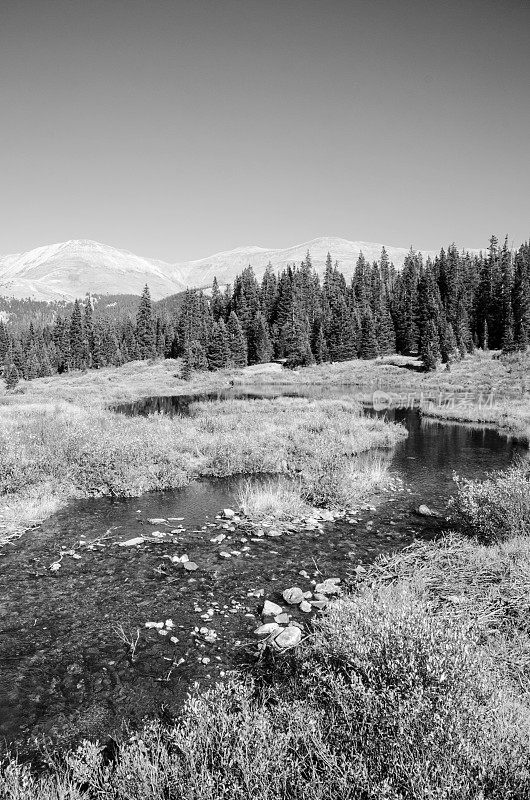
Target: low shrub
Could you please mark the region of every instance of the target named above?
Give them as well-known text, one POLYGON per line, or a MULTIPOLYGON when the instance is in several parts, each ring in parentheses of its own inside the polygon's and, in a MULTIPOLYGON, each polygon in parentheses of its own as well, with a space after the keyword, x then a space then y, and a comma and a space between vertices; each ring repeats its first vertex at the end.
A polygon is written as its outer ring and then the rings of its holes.
POLYGON ((505 539, 511 536, 530 536, 530 462, 521 461, 504 471, 493 474, 486 481, 468 480, 455 477, 458 492, 451 502, 456 522, 462 525, 467 532, 485 542, 491 542, 505 539))

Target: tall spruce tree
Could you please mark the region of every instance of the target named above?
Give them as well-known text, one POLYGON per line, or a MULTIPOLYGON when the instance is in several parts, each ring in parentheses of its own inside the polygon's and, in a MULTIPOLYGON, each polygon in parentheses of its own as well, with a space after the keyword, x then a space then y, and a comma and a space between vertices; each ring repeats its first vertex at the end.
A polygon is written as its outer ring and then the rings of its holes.
POLYGON ((514 344, 516 349, 520 351, 525 351, 530 342, 530 247, 521 246, 516 256, 513 288, 512 293, 512 302, 514 321, 514 344))
POLYGON ((377 357, 378 353, 378 349, 374 318, 369 308, 367 308, 362 318, 361 330, 360 357, 363 359, 373 359, 377 357))
POLYGON ((266 323, 261 312, 257 312, 251 337, 253 357, 251 363, 266 363, 271 360, 273 353, 273 349, 267 329, 266 323))
POLYGON ((396 334, 397 351, 406 354, 413 354, 418 351, 419 339, 419 330, 418 321, 419 315, 418 292, 418 284, 422 265, 421 258, 418 254, 411 250, 405 258, 403 269, 397 280, 394 314, 396 334))
POLYGON ((214 322, 210 339, 207 351, 208 368, 211 370, 217 370, 222 369, 228 366, 230 362, 230 350, 227 332, 223 321, 221 318, 218 322, 214 322))
POLYGON ((87 348, 87 343, 85 337, 82 315, 79 302, 76 298, 70 321, 69 332, 69 367, 72 369, 81 369, 86 368, 88 359, 87 348))
POLYGON ((136 341, 139 360, 146 360, 154 357, 156 353, 156 331, 153 317, 151 299, 148 286, 146 285, 142 293, 136 319, 136 341))
POLYGON ((13 390, 18 384, 20 379, 20 375, 19 371, 14 363, 8 363, 4 368, 4 379, 7 390, 13 390))
POLYGON ((446 317, 441 308, 441 302, 434 274, 434 267, 430 262, 421 276, 418 286, 418 302, 419 312, 418 316, 419 338, 419 354, 423 362, 424 370, 429 371, 435 369, 441 355, 440 348, 440 328, 445 336, 446 317))
POLYGON ((245 367, 247 364, 247 342, 236 314, 233 310, 229 315, 227 326, 228 340, 231 362, 234 367, 245 367))
POLYGON ((225 307, 223 295, 220 291, 216 277, 214 277, 212 285, 211 296, 211 300, 210 302, 212 314, 214 321, 217 321, 224 317, 225 311, 225 307))

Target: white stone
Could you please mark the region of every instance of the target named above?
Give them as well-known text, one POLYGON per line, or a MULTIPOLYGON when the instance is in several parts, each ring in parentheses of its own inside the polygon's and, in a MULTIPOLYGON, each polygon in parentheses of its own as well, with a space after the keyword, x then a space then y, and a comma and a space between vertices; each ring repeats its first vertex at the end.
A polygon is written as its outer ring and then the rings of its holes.
POLYGON ((280 625, 275 622, 271 622, 259 626, 254 632, 258 636, 268 636, 275 632, 280 630, 280 625))
POLYGON ((288 604, 293 605, 300 604, 304 596, 302 590, 298 587, 292 587, 285 590, 282 595, 284 599, 288 604))
POLYGON ((281 614, 283 610, 281 606, 266 599, 263 606, 262 613, 263 616, 275 616, 281 614))
POLYGON ((123 547, 132 546, 138 545, 144 543, 144 538, 142 537, 137 537, 132 539, 124 541, 119 543, 119 546, 123 547))
POLYGON ((297 627, 293 626, 289 626, 281 631, 278 635, 274 637, 273 642, 276 647, 282 650, 288 649, 294 647, 300 643, 302 636, 301 630, 297 627))

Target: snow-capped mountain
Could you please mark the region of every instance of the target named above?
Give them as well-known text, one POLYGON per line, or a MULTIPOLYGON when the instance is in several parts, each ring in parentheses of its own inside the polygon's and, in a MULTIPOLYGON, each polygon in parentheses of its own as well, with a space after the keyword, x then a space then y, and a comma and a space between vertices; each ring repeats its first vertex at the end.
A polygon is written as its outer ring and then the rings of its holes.
MULTIPOLYGON (((28 252, 0 257, 0 295, 19 298, 29 297, 41 300, 75 299, 89 292, 95 294, 139 294, 147 283, 155 300, 183 290, 187 287, 210 287, 215 276, 220 284, 232 283, 237 274, 250 264, 259 279, 270 261, 276 271, 290 264, 300 264, 309 250, 315 269, 322 274, 328 251, 346 276, 351 276, 360 251, 370 262, 380 256, 382 244, 348 240, 336 237, 321 237, 289 248, 273 249, 251 246, 218 253, 206 258, 180 263, 170 264, 154 259, 139 257, 129 252, 88 240, 74 240, 37 248, 28 252)), ((386 246, 387 251, 396 268, 402 266, 408 248, 386 246)))
POLYGON ((154 297, 159 298, 182 290, 184 283, 179 277, 177 268, 169 275, 163 262, 139 257, 131 253, 88 240, 72 240, 66 242, 37 248, 26 253, 0 257, 0 295, 22 298, 29 297, 42 300, 72 299, 84 296, 87 292, 105 294, 140 294, 147 282, 154 297))

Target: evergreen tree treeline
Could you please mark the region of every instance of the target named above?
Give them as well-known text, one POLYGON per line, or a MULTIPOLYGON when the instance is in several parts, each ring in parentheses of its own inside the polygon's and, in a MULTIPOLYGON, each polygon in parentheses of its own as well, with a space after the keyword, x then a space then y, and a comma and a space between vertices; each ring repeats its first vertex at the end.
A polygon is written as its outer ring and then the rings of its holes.
POLYGON ((29 379, 77 369, 95 369, 134 360, 183 356, 185 372, 266 362, 275 357, 292 366, 400 353, 421 355, 426 369, 460 358, 475 347, 513 351, 526 349, 530 342, 530 243, 525 243, 515 252, 492 236, 487 251, 477 256, 458 251, 454 244, 427 261, 411 249, 400 272, 395 269, 383 247, 380 259, 370 264, 360 253, 352 279, 348 282, 328 253, 322 281, 313 268, 309 252, 300 266, 290 265, 277 275, 269 263, 260 283, 249 265, 223 293, 214 279, 210 298, 199 290, 186 290, 178 314, 159 313, 153 308, 147 285, 140 300, 136 318, 94 320, 91 298, 76 302, 70 316, 58 315, 53 323, 13 330, 0 320, 0 362, 6 382, 12 388, 21 377, 29 379))

